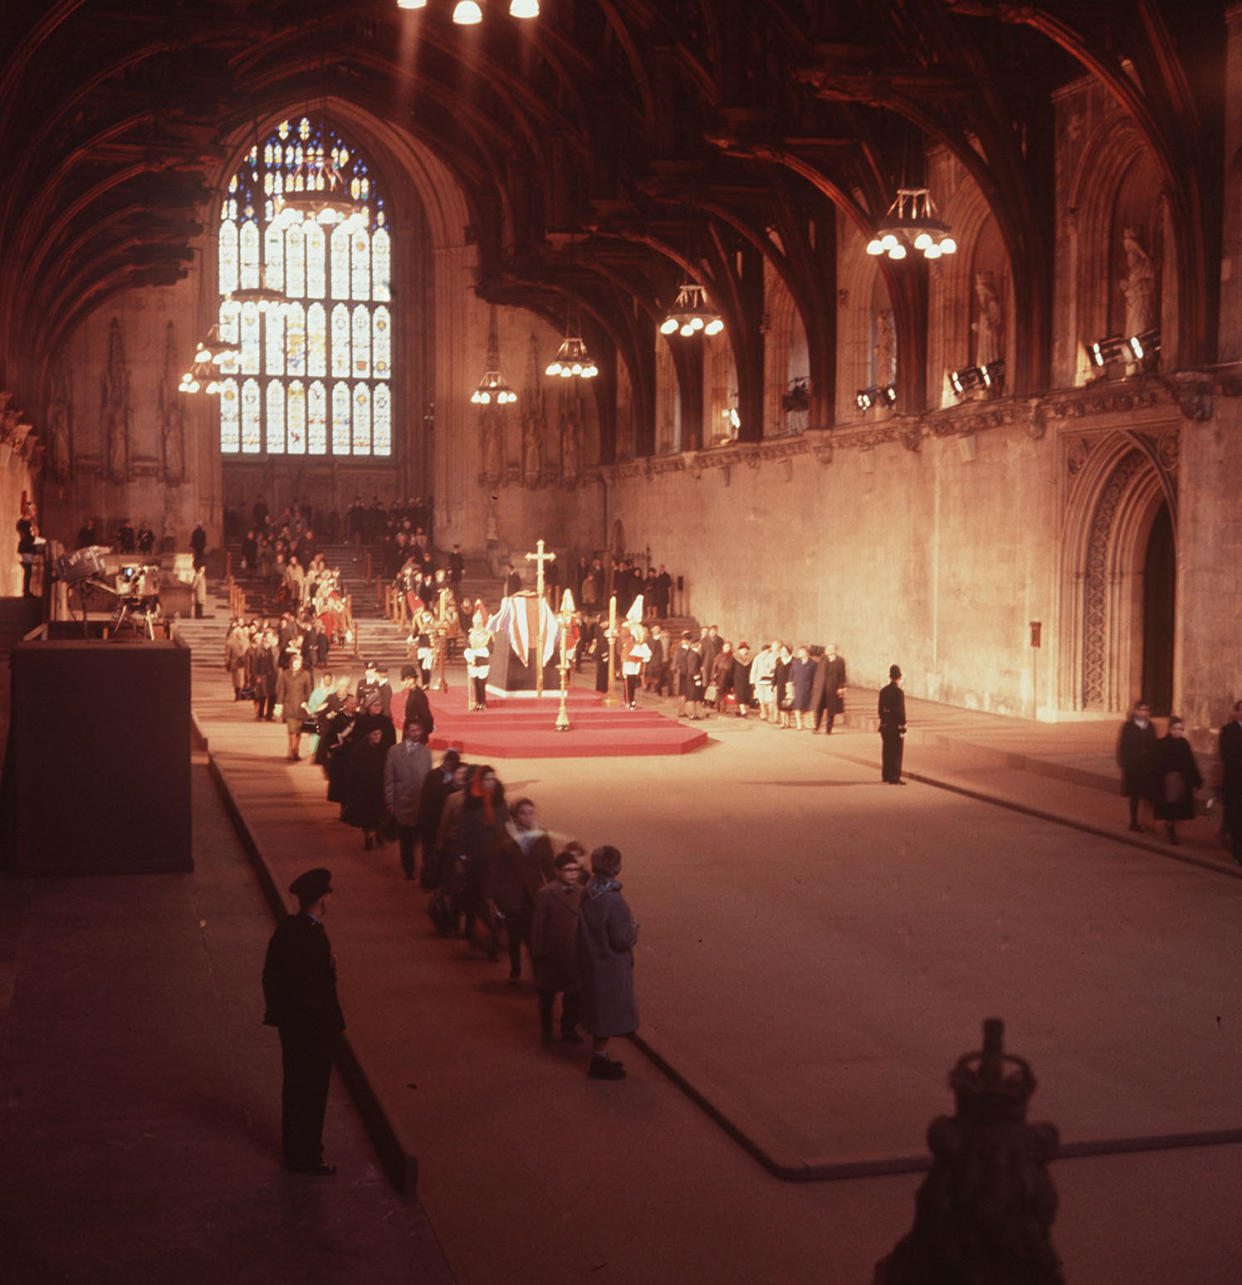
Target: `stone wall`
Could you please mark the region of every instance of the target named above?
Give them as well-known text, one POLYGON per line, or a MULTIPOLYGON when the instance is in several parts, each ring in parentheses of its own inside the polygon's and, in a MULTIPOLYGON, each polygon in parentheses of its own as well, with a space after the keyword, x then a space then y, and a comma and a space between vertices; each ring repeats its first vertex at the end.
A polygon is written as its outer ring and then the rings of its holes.
POLYGON ((687 578, 686 607, 703 623, 716 622, 731 641, 837 642, 849 662, 851 682, 879 685, 893 662, 901 663, 910 693, 1000 713, 1033 713, 1028 622, 1051 619, 1055 579, 1055 447, 1017 423, 976 434, 922 437, 918 423, 894 420, 878 428, 833 434, 808 433, 788 442, 730 448, 660 461, 649 477, 641 463, 603 472, 601 505, 582 515, 581 542, 603 543, 609 521, 621 518, 631 548, 650 546, 654 561, 687 578))

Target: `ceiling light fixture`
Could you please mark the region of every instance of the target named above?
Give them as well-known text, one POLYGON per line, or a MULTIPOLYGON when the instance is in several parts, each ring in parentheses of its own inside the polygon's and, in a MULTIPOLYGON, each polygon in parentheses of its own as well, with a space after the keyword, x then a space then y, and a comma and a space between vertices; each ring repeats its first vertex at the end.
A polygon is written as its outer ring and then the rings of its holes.
POLYGON ((932 260, 956 253, 957 245, 950 233, 950 228, 938 216, 928 188, 899 188, 895 200, 876 229, 876 235, 866 246, 867 254, 874 256, 885 254, 893 260, 904 259, 910 249, 920 251, 925 258, 932 260))
POLYGON ((452 16, 452 21, 459 25, 476 25, 481 23, 483 19, 482 11, 476 0, 458 0, 452 16))
POLYGON ((471 403, 479 405, 489 405, 493 403, 503 406, 517 401, 517 397, 500 373, 499 350, 496 307, 491 305, 489 317, 488 368, 471 397, 471 403))
POLYGON ((584 341, 580 336, 573 334, 567 325, 566 337, 561 343, 553 360, 546 368, 545 374, 553 377, 590 379, 599 375, 599 370, 584 341))
POLYGON ((675 333, 686 339, 698 333, 710 336, 720 333, 724 328, 724 324, 718 313, 711 309, 704 286, 694 283, 685 283, 679 287, 675 302, 659 328, 662 334, 670 336, 675 333))
POLYGON ((518 19, 531 19, 539 16, 540 9, 539 0, 511 0, 509 11, 510 15, 518 19))

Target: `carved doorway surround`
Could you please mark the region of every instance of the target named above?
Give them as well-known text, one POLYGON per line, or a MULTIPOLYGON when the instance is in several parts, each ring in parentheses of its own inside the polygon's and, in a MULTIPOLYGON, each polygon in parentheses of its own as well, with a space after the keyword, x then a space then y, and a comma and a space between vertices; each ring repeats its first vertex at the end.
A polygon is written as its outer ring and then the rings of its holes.
POLYGON ((1176 607, 1176 565, 1178 432, 1173 427, 1140 431, 1110 430, 1067 435, 1064 442, 1066 501, 1063 524, 1057 705, 1066 710, 1122 714, 1144 693, 1144 685, 1153 686, 1162 704, 1171 702, 1175 694, 1173 638, 1176 607))

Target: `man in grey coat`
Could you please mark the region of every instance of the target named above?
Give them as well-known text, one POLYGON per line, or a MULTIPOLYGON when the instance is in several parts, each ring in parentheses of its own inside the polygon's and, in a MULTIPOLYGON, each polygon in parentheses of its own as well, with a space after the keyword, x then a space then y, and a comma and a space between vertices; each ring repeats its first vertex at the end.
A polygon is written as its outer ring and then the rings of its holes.
POLYGON ((620 1079, 627 1075, 620 1062, 609 1058, 606 1050, 609 1037, 631 1034, 637 1027, 638 1019, 633 982, 633 948, 638 936, 638 923, 634 920, 615 877, 621 870, 621 853, 613 846, 598 846, 591 854, 592 877, 582 897, 577 940, 577 953, 582 986, 584 1024, 594 1039, 588 1074, 591 1078, 620 1079))
POLYGON ((412 719, 405 723, 403 740, 389 748, 384 764, 384 791, 385 805, 396 823, 402 869, 406 880, 413 880, 415 869, 415 846, 419 833, 419 819, 423 783, 431 768, 430 752, 425 742, 426 732, 420 720, 412 719))

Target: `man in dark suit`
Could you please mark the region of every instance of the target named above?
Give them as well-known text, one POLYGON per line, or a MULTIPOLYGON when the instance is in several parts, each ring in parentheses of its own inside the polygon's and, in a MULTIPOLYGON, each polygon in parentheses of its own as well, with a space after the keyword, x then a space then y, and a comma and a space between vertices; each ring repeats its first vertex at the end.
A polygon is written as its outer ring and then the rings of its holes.
POLYGON ((448 560, 449 579, 455 593, 463 577, 465 564, 464 555, 460 552, 460 544, 454 544, 448 560))
POLYGON ((1242 699, 1234 704, 1233 718, 1221 728, 1219 739, 1219 751, 1222 767, 1221 795, 1224 812, 1224 823, 1230 834, 1234 859, 1242 866, 1242 699))
POLYGON ((1131 717, 1122 725, 1117 744, 1117 762, 1122 771, 1121 793, 1129 798, 1130 806, 1129 830, 1140 833, 1143 828, 1139 821, 1139 805, 1141 800, 1153 798, 1153 771, 1158 737, 1151 719, 1151 707, 1144 699, 1135 704, 1131 717))
POLYGON ((282 1142, 285 1167, 293 1172, 325 1176, 335 1174, 335 1166, 323 1162, 322 1135, 334 1045, 345 1024, 337 996, 334 958, 322 923, 331 889, 331 871, 318 867, 302 874, 289 887, 299 904, 298 913, 288 916, 275 932, 269 944, 262 979, 266 1007, 264 1023, 278 1028, 282 1051, 282 1142))
POLYGON ((521 590, 523 580, 511 561, 507 565, 503 591, 505 597, 513 596, 521 590))
POLYGON ((812 693, 812 707, 815 722, 814 731, 819 732, 821 723, 825 723, 825 734, 831 734, 836 716, 844 713, 844 698, 846 683, 845 661, 837 654, 836 643, 828 643, 821 659, 817 661, 812 693))
POLYGON ((882 740, 882 780, 887 783, 902 785, 906 784, 902 778, 903 740, 907 730, 904 696, 900 684, 902 674, 898 665, 894 664, 890 666, 890 683, 880 690, 878 704, 879 729, 882 740))

